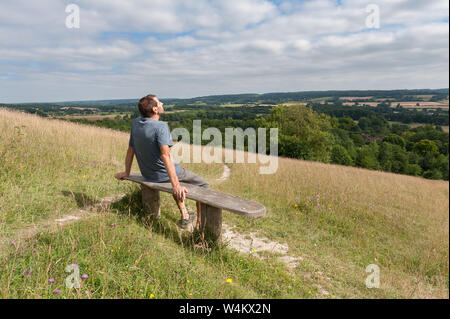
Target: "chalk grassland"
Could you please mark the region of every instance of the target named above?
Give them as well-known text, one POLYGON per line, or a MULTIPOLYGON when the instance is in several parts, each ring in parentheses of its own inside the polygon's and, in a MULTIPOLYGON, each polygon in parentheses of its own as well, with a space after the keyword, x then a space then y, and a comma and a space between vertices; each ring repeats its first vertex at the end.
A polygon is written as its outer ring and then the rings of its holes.
MULTIPOLYGON (((133 183, 115 181, 113 174, 122 170, 129 134, 112 130, 41 118, 33 115, 0 109, 0 296, 4 298, 448 298, 449 206, 449 183, 445 182, 342 166, 280 158, 278 172, 273 175, 259 175, 260 164, 229 164, 232 173, 228 181, 214 182, 222 175, 223 164, 182 164, 211 181, 212 188, 261 202, 267 207, 267 216, 252 221, 225 211, 224 222, 235 230, 246 234, 255 233, 287 245, 289 254, 298 258, 298 264, 292 270, 279 260, 277 252, 263 254, 263 259, 256 258, 252 252, 242 254, 226 246, 210 251, 187 234, 179 233, 176 223, 179 216, 170 194, 162 194, 162 221, 153 224, 143 215, 139 187, 133 183), (88 217, 66 225, 39 230, 39 225, 73 214, 113 194, 126 194, 117 202, 88 213, 88 217), (65 266, 77 262, 82 273, 88 275, 78 290, 64 288, 65 266), (364 271, 370 263, 380 267, 380 288, 367 289, 365 282, 368 274, 364 271), (36 231, 28 231, 34 224, 36 231)), ((139 171, 135 160, 132 171, 139 171)))

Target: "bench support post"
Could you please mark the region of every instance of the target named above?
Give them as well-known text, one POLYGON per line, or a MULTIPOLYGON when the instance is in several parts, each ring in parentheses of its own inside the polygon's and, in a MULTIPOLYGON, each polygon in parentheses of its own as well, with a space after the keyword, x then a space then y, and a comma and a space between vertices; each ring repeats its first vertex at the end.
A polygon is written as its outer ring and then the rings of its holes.
POLYGON ((219 241, 221 237, 222 225, 222 209, 210 206, 206 204, 202 203, 201 206, 201 212, 200 229, 206 236, 215 241, 219 241))
POLYGON ((160 218, 160 194, 158 190, 154 190, 141 184, 142 196, 142 201, 144 209, 144 212, 150 216, 152 218, 156 220, 160 218))

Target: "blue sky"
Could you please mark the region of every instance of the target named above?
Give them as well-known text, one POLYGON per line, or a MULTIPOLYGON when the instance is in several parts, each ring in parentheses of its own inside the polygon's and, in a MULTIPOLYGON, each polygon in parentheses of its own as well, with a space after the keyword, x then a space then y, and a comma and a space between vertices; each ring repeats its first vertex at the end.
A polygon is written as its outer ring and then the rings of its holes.
POLYGON ((384 0, 380 1, 348 0, 297 1, 293 0, 131 0, 127 1, 111 0, 44 0, 36 1, 16 0, 0 2, 0 103, 135 98, 154 93, 161 97, 189 97, 214 94, 278 92, 310 90, 431 88, 448 87, 449 54, 448 49, 449 18, 448 0, 384 0), (69 14, 64 11, 70 2, 80 7, 80 29, 67 29, 64 23, 69 14), (380 28, 371 28, 367 22, 375 15, 365 9, 371 4, 378 7, 380 28))

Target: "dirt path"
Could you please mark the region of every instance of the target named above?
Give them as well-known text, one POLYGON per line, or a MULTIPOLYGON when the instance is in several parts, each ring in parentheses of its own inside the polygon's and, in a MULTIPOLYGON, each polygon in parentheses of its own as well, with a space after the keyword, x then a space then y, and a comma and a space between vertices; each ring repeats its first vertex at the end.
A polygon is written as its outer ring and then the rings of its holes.
MULTIPOLYGON (((222 242, 230 248, 232 248, 244 255, 251 255, 261 259, 268 258, 263 256, 268 252, 275 255, 278 261, 284 263, 289 270, 293 271, 298 266, 299 266, 303 259, 302 257, 295 257, 289 254, 289 249, 288 245, 273 241, 264 236, 260 236, 257 232, 243 233, 233 230, 234 228, 223 222, 222 225, 222 242)), ((224 164, 224 169, 221 177, 215 180, 221 182, 228 180, 231 174, 230 168, 224 164)), ((320 285, 316 283, 319 293, 324 297, 329 296, 329 292, 320 285)))

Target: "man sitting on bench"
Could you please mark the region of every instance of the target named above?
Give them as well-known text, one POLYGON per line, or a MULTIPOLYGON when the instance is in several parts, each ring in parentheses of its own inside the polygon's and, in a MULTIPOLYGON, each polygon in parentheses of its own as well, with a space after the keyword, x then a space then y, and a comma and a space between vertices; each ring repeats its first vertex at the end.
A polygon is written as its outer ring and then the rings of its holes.
MULTIPOLYGON (((168 126, 165 122, 159 121, 160 115, 164 113, 163 103, 159 101, 155 95, 148 95, 140 99, 138 106, 141 117, 136 118, 132 124, 128 148, 125 161, 125 172, 117 173, 115 176, 119 181, 130 175, 133 158, 135 154, 142 175, 148 182, 171 182, 173 191, 173 195, 181 214, 181 218, 179 225, 182 229, 186 229, 195 222, 195 214, 188 212, 185 206, 185 201, 187 190, 185 187, 181 186, 180 182, 191 184, 206 188, 209 188, 209 184, 195 173, 183 168, 173 160, 169 149, 173 144, 171 134, 168 126)), ((197 202, 197 223, 196 228, 199 229, 200 221, 201 203, 197 202)))

